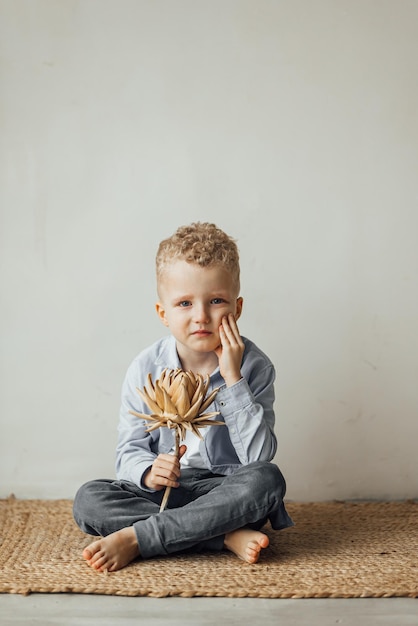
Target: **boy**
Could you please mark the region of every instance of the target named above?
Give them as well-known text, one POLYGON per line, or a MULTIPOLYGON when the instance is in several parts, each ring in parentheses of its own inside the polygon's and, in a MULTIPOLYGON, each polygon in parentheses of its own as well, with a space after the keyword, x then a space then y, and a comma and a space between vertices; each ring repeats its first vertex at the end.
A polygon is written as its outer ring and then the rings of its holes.
POLYGON ((195 223, 179 228, 173 236, 161 242, 156 257, 158 301, 155 311, 171 333, 140 353, 129 368, 123 385, 116 462, 117 481, 99 480, 90 482, 80 488, 74 500, 74 518, 83 531, 100 537, 84 549, 83 558, 97 571, 117 571, 139 556, 146 558, 189 550, 230 550, 248 563, 257 563, 262 549, 268 548, 269 538, 260 530, 269 518, 274 529, 285 528, 293 524, 284 507, 285 481, 278 467, 270 462, 276 451, 273 404, 275 371, 271 362, 251 341, 240 336, 237 323, 242 311, 243 300, 240 296, 239 257, 235 241, 212 223, 195 223), (148 373, 156 380, 165 368, 189 370, 211 378, 208 392, 216 388, 220 389, 208 411, 220 411, 215 420, 225 421, 225 426, 209 426, 204 429, 203 441, 189 432, 179 451, 179 458, 173 455, 174 431, 165 427, 147 433, 148 422, 132 415, 131 411, 149 414, 149 410, 135 389, 144 387, 148 373), (166 486, 172 487, 166 510, 158 512, 166 486))

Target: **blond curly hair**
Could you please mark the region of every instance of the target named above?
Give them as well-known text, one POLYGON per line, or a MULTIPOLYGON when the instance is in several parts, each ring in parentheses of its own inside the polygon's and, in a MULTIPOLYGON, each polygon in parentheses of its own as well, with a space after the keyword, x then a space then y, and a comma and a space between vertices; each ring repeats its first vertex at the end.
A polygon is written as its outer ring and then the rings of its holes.
POLYGON ((160 243, 157 251, 156 260, 157 283, 160 281, 166 267, 175 260, 184 260, 189 263, 196 264, 202 267, 209 267, 217 265, 222 266, 230 272, 239 290, 240 277, 239 254, 235 240, 229 236, 214 224, 206 222, 195 222, 188 225, 179 227, 174 234, 160 243))

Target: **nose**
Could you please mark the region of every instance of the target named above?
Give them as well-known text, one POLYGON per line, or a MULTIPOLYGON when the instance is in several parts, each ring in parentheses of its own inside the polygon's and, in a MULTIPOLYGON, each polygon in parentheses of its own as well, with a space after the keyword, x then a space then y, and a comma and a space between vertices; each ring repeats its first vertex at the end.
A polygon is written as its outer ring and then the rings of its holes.
POLYGON ((210 320, 208 311, 207 307, 203 304, 197 304, 193 307, 194 309, 194 321, 199 324, 205 324, 209 323, 210 320))

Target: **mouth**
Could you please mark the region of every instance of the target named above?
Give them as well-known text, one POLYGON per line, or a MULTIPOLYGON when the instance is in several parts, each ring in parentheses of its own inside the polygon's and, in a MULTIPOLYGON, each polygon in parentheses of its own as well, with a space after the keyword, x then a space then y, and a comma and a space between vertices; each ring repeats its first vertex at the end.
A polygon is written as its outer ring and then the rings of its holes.
POLYGON ((199 330, 193 332, 192 335, 199 337, 206 337, 211 335, 212 333, 209 331, 203 329, 199 329, 199 330))

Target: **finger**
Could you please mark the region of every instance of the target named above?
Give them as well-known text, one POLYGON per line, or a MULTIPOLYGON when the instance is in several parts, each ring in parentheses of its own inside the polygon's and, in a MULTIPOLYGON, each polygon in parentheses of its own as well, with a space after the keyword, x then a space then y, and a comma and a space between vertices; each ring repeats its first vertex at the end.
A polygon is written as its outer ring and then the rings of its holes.
POLYGON ((160 474, 156 474, 153 478, 153 480, 154 484, 165 487, 166 486, 175 487, 179 486, 178 485, 177 477, 171 474, 170 475, 160 474))
POLYGON ((152 472, 153 472, 153 476, 157 477, 157 476, 176 480, 180 475, 180 467, 178 459, 175 457, 170 457, 173 459, 171 462, 163 463, 155 463, 152 472))
POLYGON ((171 465, 168 467, 160 467, 156 468, 156 474, 159 476, 164 476, 162 477, 167 478, 170 480, 177 480, 178 477, 179 479, 180 473, 180 464, 176 465, 171 465))
POLYGON ((153 476, 161 476, 167 478, 171 478, 176 479, 180 474, 180 470, 179 466, 177 466, 170 464, 165 465, 155 465, 153 472, 153 476))
POLYGON ((234 317, 231 313, 229 319, 229 329, 230 327, 231 336, 233 336, 233 340, 232 340, 230 336, 230 341, 234 341, 235 341, 237 345, 242 349, 244 345, 240 333, 238 326, 234 317))
MULTIPOLYGON (((232 344, 237 343, 237 331, 235 332, 234 333, 234 329, 231 324, 231 321, 234 321, 232 316, 230 314, 229 318, 225 317, 222 321, 222 332, 224 333, 225 341, 226 339, 229 344, 232 344)), ((221 331, 220 334, 221 336, 221 331)))
POLYGON ((172 454, 168 454, 164 455, 160 455, 156 460, 155 465, 157 467, 171 468, 175 467, 179 467, 179 463, 178 458, 176 455, 172 454))
POLYGON ((229 343, 225 330, 222 323, 221 324, 219 328, 220 346, 214 351, 219 350, 217 351, 222 352, 222 347, 223 347, 229 343))
POLYGON ((228 319, 229 325, 232 332, 237 340, 237 341, 241 342, 241 337, 237 323, 237 322, 233 314, 229 314, 228 319))
POLYGON ((187 449, 187 446, 185 445, 181 445, 179 448, 179 453, 178 458, 180 459, 185 453, 187 449))
POLYGON ((157 479, 155 483, 156 487, 160 487, 161 489, 167 487, 174 488, 178 488, 179 486, 179 482, 161 478, 162 479, 157 479))
POLYGON ((161 454, 157 457, 156 461, 158 462, 160 461, 164 463, 172 463, 173 459, 177 458, 171 454, 161 454))

